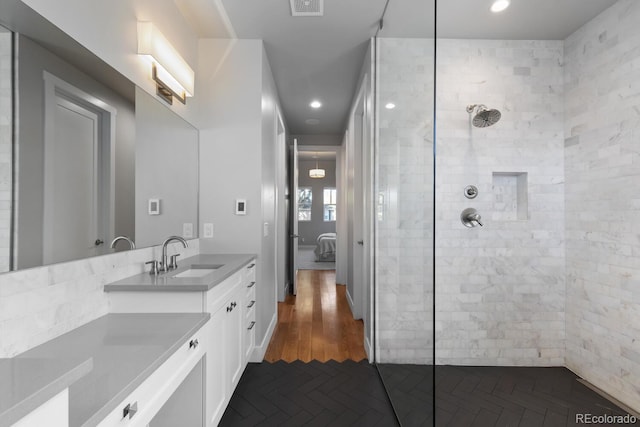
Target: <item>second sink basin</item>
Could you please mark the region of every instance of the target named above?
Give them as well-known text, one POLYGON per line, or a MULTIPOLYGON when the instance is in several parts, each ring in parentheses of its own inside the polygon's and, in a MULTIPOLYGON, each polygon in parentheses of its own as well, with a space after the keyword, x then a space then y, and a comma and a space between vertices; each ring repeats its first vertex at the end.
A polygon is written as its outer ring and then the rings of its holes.
POLYGON ((222 267, 224 264, 192 264, 188 269, 172 276, 174 278, 189 278, 202 277, 207 275, 222 267))

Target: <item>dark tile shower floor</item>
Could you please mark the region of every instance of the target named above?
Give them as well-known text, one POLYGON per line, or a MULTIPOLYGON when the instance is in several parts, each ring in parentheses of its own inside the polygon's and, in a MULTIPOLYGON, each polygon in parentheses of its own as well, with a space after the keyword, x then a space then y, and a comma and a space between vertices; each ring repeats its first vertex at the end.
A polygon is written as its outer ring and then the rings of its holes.
MULTIPOLYGON (((578 381, 578 377, 566 368, 556 367, 549 368, 537 367, 480 367, 436 366, 435 372, 436 408, 435 426, 441 427, 492 426, 544 427, 588 425, 614 425, 610 423, 588 424, 580 422, 580 414, 627 416, 625 411, 593 391, 578 381)), ((378 368, 402 427, 423 426, 433 426, 433 414, 424 403, 433 400, 432 380, 434 373, 433 366, 378 364, 378 368)))
MULTIPOLYGON (((433 379, 434 371, 433 366, 382 364, 375 366, 366 362, 286 362, 249 364, 242 377, 219 426, 238 427, 253 426, 282 427, 315 426, 350 427, 355 426, 404 427, 433 426, 433 379)), ((614 425, 610 423, 576 423, 576 414, 609 415, 625 416, 626 412, 579 382, 577 376, 565 368, 497 367, 475 367, 437 366, 435 372, 436 402, 435 425, 456 427, 509 426, 517 427, 593 426, 614 425)))

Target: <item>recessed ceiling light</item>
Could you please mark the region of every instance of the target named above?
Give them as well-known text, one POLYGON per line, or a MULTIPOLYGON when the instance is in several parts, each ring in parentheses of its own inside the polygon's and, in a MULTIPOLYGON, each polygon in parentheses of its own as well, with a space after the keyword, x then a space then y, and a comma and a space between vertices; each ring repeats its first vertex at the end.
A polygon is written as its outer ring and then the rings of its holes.
POLYGON ((317 100, 313 100, 310 104, 311 107, 315 109, 321 108, 322 104, 321 102, 317 100))
POLYGON ((394 103, 390 102, 385 105, 386 110, 387 109, 393 109, 397 106, 394 103))
POLYGON ((306 124, 313 125, 318 125, 320 122, 320 120, 316 119, 306 119, 305 122, 306 124))
POLYGON ((495 13, 497 13, 505 10, 510 4, 510 0, 495 0, 492 5, 491 7, 491 11, 495 13))

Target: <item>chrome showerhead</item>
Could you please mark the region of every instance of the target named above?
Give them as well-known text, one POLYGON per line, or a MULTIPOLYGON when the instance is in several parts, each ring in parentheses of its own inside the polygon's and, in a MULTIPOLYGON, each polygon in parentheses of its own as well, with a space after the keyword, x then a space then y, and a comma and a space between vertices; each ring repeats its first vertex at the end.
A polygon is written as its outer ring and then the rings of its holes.
POLYGON ((467 106, 466 111, 471 115, 475 109, 476 113, 473 117, 472 122, 475 127, 487 127, 492 125, 496 123, 500 120, 501 114, 499 110, 495 109, 488 109, 485 105, 481 104, 475 104, 467 106))

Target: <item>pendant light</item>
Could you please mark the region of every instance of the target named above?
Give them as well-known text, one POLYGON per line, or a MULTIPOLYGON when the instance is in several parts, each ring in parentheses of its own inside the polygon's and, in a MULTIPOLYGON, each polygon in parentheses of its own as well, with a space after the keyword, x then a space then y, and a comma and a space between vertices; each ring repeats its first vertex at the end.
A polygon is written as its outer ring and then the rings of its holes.
POLYGON ((317 155, 313 157, 317 158, 316 159, 316 165, 315 169, 310 169, 309 172, 309 177, 312 178, 320 179, 325 177, 325 170, 318 167, 317 155))

